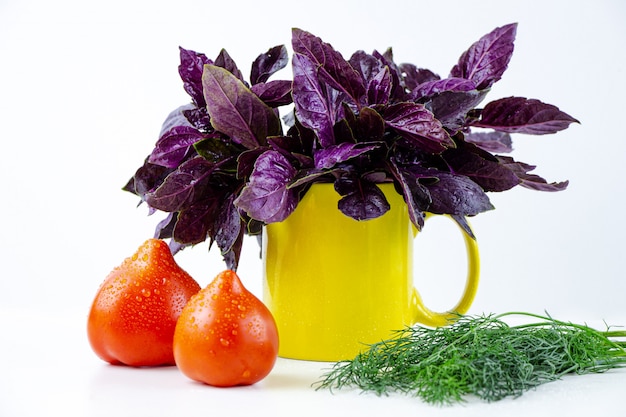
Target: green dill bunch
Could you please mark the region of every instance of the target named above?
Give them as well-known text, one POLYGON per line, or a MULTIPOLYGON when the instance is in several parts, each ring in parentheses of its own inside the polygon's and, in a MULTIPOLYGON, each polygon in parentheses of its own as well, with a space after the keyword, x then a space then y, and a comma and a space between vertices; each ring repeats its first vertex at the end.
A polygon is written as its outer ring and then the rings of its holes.
POLYGON ((353 359, 336 363, 318 384, 318 388, 338 389, 346 387, 354 387, 380 395, 395 392, 418 396, 428 403, 444 405, 463 401, 466 396, 472 395, 489 402, 509 397, 518 397, 530 389, 555 380, 568 373, 582 374, 609 370, 626 365, 625 341, 613 340, 626 337, 625 331, 598 331, 586 326, 562 322, 549 317, 525 313, 507 313, 496 316, 461 316, 452 324, 434 329, 420 326, 408 327, 395 333, 392 338, 372 345, 353 359), (505 316, 533 317, 541 321, 512 327, 502 320, 505 316))

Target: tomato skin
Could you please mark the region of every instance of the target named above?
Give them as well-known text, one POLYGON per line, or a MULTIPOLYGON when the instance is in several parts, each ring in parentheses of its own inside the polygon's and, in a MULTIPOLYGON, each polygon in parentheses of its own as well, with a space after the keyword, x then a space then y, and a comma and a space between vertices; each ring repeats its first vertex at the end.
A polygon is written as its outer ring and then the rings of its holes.
POLYGON ((174 337, 174 354, 177 367, 189 378, 209 385, 222 387, 254 384, 269 374, 275 363, 278 353, 278 331, 273 317, 265 305, 245 288, 234 271, 228 270, 219 274, 211 283, 192 298, 183 310, 179 318, 174 337))
POLYGON ((108 275, 100 287, 92 304, 87 324, 88 339, 93 350, 101 359, 112 364, 121 364, 138 367, 147 366, 174 365, 173 336, 177 320, 183 308, 189 299, 200 290, 199 284, 188 274, 177 265, 166 242, 156 239, 148 239, 132 257, 127 258, 108 275))

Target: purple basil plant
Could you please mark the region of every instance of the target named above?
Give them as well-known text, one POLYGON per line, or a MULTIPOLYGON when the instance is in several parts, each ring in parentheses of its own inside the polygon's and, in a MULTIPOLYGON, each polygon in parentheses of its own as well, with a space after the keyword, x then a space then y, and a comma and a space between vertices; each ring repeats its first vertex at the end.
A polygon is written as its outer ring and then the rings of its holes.
POLYGON ((445 78, 410 63, 395 64, 390 48, 386 53, 357 51, 348 60, 321 39, 301 29, 292 29, 292 80, 269 80, 290 62, 286 46, 276 46, 254 59, 248 82, 225 49, 214 61, 199 53, 181 48, 179 73, 192 102, 175 109, 166 119, 155 147, 123 189, 137 195, 149 206, 150 214, 158 210, 169 213, 156 227, 155 237, 169 239, 173 251, 205 241, 216 242, 229 269, 237 269, 244 235, 259 235, 264 224, 287 219, 313 182, 333 183, 341 198, 337 208, 346 215, 360 221, 382 216, 390 206, 377 184, 393 183, 406 202, 411 220, 421 230, 426 212, 450 215, 472 236, 466 218, 493 208, 486 193, 508 190, 517 185, 540 191, 558 191, 567 188, 567 182, 550 183, 531 172, 535 167, 500 154, 512 152, 511 133, 540 135, 558 132, 577 120, 552 105, 522 97, 501 98, 478 108, 494 83, 502 77, 513 53, 517 24, 509 24, 491 31, 468 48, 445 78), (281 119, 278 108, 294 105, 281 119))

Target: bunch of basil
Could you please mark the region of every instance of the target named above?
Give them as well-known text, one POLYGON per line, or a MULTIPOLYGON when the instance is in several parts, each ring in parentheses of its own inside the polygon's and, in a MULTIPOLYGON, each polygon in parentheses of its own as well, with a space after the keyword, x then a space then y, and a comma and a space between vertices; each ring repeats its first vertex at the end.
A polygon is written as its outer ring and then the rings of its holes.
POLYGON ((508 66, 513 50, 517 24, 508 24, 485 35, 464 52, 446 79, 412 64, 395 64, 390 48, 385 53, 356 51, 348 60, 321 39, 301 29, 292 30, 293 80, 268 80, 287 65, 289 60, 286 46, 276 46, 255 58, 248 82, 225 49, 214 61, 199 53, 181 48, 179 73, 192 102, 176 109, 167 117, 154 149, 123 189, 138 195, 151 209, 170 213, 156 228, 157 238, 170 238, 173 251, 210 239, 219 246, 228 268, 237 269, 244 234, 259 234, 264 223, 281 221, 290 215, 313 182, 332 182, 341 197, 338 210, 357 220, 367 220, 383 215, 390 207, 377 183, 393 182, 407 203, 412 222, 421 229, 425 212, 450 215, 471 235, 465 218, 493 208, 485 192, 505 191, 517 185, 537 190, 554 191, 565 189, 568 182, 550 183, 530 173, 534 166, 514 161, 511 157, 494 154, 512 151, 510 133, 551 134, 566 128, 576 120, 548 103, 521 97, 509 97, 490 102, 482 108, 477 107, 508 66), (279 107, 293 104, 293 110, 280 119, 279 107))

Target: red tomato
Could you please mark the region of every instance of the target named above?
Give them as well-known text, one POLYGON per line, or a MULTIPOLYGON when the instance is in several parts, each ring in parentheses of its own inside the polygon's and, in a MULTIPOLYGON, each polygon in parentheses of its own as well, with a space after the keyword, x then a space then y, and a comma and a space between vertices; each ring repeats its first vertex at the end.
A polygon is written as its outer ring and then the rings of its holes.
POLYGON ((88 338, 94 352, 102 359, 112 364, 122 364, 134 366, 174 365, 173 338, 176 322, 187 301, 201 289, 198 283, 177 265, 166 243, 162 240, 148 239, 132 257, 126 259, 108 275, 95 296, 88 319, 88 338))
POLYGON ((228 270, 219 274, 211 283, 192 298, 183 310, 176 327, 174 338, 174 355, 178 368, 189 378, 214 386, 229 386, 254 384, 267 376, 274 366, 278 352, 278 334, 274 318, 263 303, 245 288, 234 271, 228 270))

